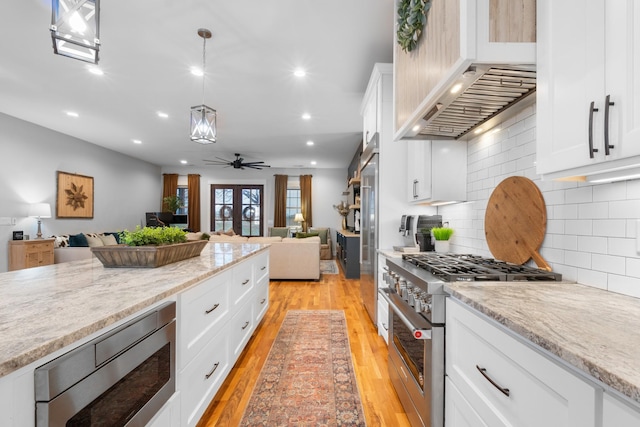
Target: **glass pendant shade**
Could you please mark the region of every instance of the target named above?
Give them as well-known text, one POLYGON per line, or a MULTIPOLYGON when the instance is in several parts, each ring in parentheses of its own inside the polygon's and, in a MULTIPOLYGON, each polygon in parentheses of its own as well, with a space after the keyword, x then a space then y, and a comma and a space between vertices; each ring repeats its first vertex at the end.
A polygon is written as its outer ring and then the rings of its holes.
POLYGON ((99 6, 100 0, 52 0, 52 16, 50 29, 53 45, 54 53, 87 62, 97 64, 99 59, 99 6))
POLYGON ((216 142, 216 118, 217 114, 215 110, 203 104, 197 106, 191 107, 191 140, 201 144, 210 144, 216 142))

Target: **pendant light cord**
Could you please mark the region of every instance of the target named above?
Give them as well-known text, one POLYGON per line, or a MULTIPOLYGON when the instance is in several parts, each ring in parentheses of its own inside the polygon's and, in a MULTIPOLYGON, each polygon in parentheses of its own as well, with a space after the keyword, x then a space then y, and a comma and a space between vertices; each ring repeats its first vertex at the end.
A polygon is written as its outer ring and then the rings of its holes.
POLYGON ((205 79, 206 59, 206 54, 205 56, 206 48, 206 37, 203 37, 203 66, 202 71, 203 75, 202 80, 202 105, 204 105, 205 91, 205 79))

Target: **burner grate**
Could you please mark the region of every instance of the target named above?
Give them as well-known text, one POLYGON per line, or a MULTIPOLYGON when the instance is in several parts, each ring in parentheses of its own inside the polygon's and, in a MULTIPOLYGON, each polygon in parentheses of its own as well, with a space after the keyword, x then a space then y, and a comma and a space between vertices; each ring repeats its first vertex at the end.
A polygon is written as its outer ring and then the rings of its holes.
POLYGON ((419 254, 403 254, 402 258, 417 267, 425 270, 445 281, 558 281, 562 279, 560 274, 547 271, 523 265, 518 265, 476 255, 464 254, 417 253, 419 254))

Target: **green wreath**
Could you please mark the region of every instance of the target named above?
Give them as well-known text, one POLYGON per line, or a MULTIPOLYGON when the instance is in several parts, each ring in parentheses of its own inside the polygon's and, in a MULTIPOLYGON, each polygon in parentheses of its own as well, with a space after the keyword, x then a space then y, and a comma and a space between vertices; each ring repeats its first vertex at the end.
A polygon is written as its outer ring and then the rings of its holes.
POLYGON ((409 52, 414 49, 422 33, 427 21, 426 15, 431 6, 432 0, 400 0, 398 5, 397 36, 397 42, 405 52, 409 52))

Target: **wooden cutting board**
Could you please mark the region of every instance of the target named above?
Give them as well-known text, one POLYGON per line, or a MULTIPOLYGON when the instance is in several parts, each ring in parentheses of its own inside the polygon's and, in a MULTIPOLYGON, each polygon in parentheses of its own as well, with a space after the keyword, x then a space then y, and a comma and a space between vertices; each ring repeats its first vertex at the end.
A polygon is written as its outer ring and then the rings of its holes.
POLYGON ((485 234, 487 243, 492 254, 497 259, 516 264, 523 264, 532 258, 539 268, 551 271, 550 267, 538 252, 546 232, 546 207, 542 194, 534 182, 525 177, 516 176, 507 178, 498 184, 489 198, 485 215, 485 234))

